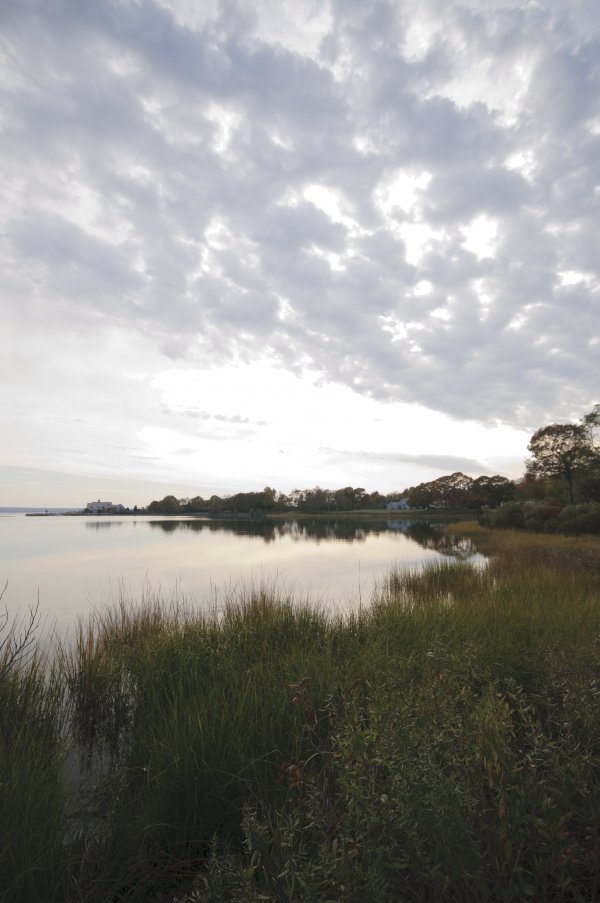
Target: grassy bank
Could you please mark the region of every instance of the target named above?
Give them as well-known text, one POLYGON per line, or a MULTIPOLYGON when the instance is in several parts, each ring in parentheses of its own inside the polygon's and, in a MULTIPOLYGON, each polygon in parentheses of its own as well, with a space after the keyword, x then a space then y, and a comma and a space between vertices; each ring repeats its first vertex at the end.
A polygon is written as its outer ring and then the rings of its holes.
POLYGON ((492 560, 481 572, 462 564, 437 567, 417 576, 392 572, 368 611, 338 619, 260 587, 232 600, 223 618, 199 616, 182 605, 148 598, 137 606, 126 601, 83 625, 75 642, 57 651, 51 667, 36 653, 3 674, 0 684, 0 901, 16 901, 246 901, 589 900, 600 899, 600 591, 600 541, 490 532, 471 524, 460 526, 492 560))

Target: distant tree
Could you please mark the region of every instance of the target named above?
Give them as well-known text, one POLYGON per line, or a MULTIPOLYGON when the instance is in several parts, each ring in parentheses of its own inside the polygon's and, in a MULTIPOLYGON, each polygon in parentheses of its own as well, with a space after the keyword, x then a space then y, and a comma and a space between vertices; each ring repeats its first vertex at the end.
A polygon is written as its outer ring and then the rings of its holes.
POLYGON ((152 501, 147 508, 147 512, 151 514, 163 514, 167 515, 180 513, 181 507, 179 500, 174 495, 169 495, 164 497, 161 501, 152 501))
POLYGON ((399 501, 405 498, 410 494, 411 488, 407 488, 401 491, 394 491, 387 494, 384 498, 384 504, 394 501, 399 501))
POLYGON ((355 488, 348 486, 334 492, 333 498, 336 509, 341 511, 354 510, 364 507, 366 503, 367 494, 364 488, 355 488))
POLYGON ((551 479, 557 477, 564 478, 567 489, 567 504, 574 504, 574 479, 597 464, 598 453, 592 444, 589 427, 583 422, 579 424, 552 424, 535 431, 527 447, 533 457, 526 462, 527 473, 551 479))
POLYGON ((206 510, 209 503, 200 496, 196 496, 194 497, 180 500, 182 509, 187 513, 193 513, 206 510))
POLYGON ((300 510, 303 497, 303 491, 298 489, 293 489, 290 493, 287 498, 287 503, 289 508, 292 509, 300 510))
POLYGON ((502 503, 513 499, 515 495, 515 486, 514 482, 505 477, 498 475, 491 476, 481 476, 473 480, 469 489, 468 507, 475 509, 479 509, 485 507, 495 508, 502 503))
POLYGON ((382 494, 376 490, 366 496, 364 502, 365 506, 374 509, 382 509, 386 507, 387 500, 386 496, 382 494))
POLYGON ((266 486, 262 492, 244 492, 238 493, 228 498, 227 503, 227 508, 233 512, 261 512, 274 510, 277 504, 278 494, 276 490, 266 486))
POLYGON ((549 481, 545 478, 529 472, 526 472, 522 478, 516 481, 515 486, 515 496, 517 500, 539 500, 546 497, 549 484, 549 481))
POLYGON ((330 490, 321 488, 320 486, 315 486, 314 488, 301 491, 298 506, 299 510, 306 513, 315 513, 332 510, 334 506, 334 493, 330 490))
POLYGON ((424 482, 410 489, 408 498, 410 507, 413 508, 427 508, 432 505, 435 501, 433 486, 433 481, 428 482, 424 482))
POLYGON ((462 507, 467 503, 470 488, 473 482, 472 478, 461 472, 456 472, 450 475, 442 476, 433 482, 433 490, 437 503, 442 506, 448 508, 457 508, 462 507))
POLYGON ((407 490, 410 508, 426 508, 431 506, 443 508, 455 508, 464 507, 468 502, 470 487, 473 482, 472 478, 460 472, 442 476, 432 481, 420 484, 407 490))
POLYGON ((435 500, 433 488, 433 482, 423 483, 411 488, 407 491, 408 497, 408 501, 411 508, 419 509, 428 508, 435 500))
POLYGON ((265 510, 273 510, 276 508, 279 496, 278 491, 272 487, 266 486, 263 490, 262 497, 263 495, 263 500, 262 505, 265 510))
POLYGON ((207 506, 210 513, 218 513, 224 510, 226 505, 226 501, 217 495, 213 494, 208 501, 207 506))

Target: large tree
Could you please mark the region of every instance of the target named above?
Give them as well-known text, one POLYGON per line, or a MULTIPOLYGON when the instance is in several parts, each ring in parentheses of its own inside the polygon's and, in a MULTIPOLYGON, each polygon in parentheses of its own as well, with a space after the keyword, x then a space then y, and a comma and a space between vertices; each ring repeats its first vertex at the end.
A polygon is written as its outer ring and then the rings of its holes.
POLYGON ((583 424, 552 424, 535 431, 527 447, 533 457, 525 464, 528 473, 548 478, 563 477, 566 483, 568 504, 574 504, 574 486, 575 478, 584 473, 597 462, 598 454, 594 447, 590 438, 590 431, 584 419, 583 424))

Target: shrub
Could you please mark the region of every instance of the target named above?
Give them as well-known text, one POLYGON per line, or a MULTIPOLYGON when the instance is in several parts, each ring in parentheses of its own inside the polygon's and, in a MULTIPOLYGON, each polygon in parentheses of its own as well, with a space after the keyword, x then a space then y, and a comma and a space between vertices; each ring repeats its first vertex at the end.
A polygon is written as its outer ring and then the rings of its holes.
POLYGON ((556 528, 556 520, 561 512, 562 506, 560 503, 549 501, 540 501, 538 502, 526 502, 523 504, 524 524, 525 529, 542 532, 554 532, 556 528))
POLYGON ((484 525, 499 528, 525 529, 530 531, 551 533, 580 534, 585 533, 600 534, 600 504, 596 503, 573 505, 563 507, 561 503, 554 501, 528 501, 526 502, 510 502, 495 510, 487 510, 481 513, 478 521, 484 525))
MULTIPOLYGON (((461 656, 451 657, 437 650, 416 687, 392 680, 374 688, 356 680, 350 689, 336 692, 318 714, 309 708, 299 757, 281 770, 286 787, 276 804, 262 801, 247 805, 242 823, 244 845, 236 850, 216 838, 195 890, 179 903, 247 903, 271 900, 310 900, 319 903, 390 903, 395 900, 520 900, 530 898, 549 901, 584 898, 593 885, 596 835, 594 778, 577 751, 580 739, 569 732, 570 702, 566 699, 550 716, 545 699, 530 697, 514 679, 491 680, 485 670, 466 675, 461 656), (441 702, 440 710, 431 709, 431 693, 441 702)), ((585 755, 598 756, 589 742, 585 755)))
POLYGON ((488 510, 482 513, 480 517, 480 522, 489 526, 508 529, 513 528, 524 528, 524 507, 523 503, 517 502, 509 502, 502 505, 496 510, 488 510))
POLYGON ((560 513, 556 522, 557 529, 561 532, 569 534, 579 534, 581 533, 600 534, 600 504, 596 503, 589 503, 565 507, 560 513))

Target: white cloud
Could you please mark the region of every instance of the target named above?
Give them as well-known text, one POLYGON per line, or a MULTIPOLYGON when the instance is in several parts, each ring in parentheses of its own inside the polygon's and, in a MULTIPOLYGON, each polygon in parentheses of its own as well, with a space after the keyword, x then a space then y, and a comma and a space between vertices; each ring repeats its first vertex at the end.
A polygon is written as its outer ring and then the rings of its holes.
POLYGON ((378 186, 376 193, 376 201, 383 213, 389 216, 398 208, 405 213, 409 213, 413 211, 419 211, 420 207, 419 201, 421 193, 428 185, 431 180, 431 173, 424 171, 413 173, 401 170, 396 172, 393 178, 383 185, 378 186))
POLYGON ((463 247, 475 255, 480 260, 484 258, 495 256, 495 247, 498 229, 496 222, 484 216, 479 216, 468 225, 462 228, 462 232, 464 236, 463 247))
POLYGON ((408 456, 418 468, 432 466, 421 459, 436 454, 440 434, 444 436, 444 454, 459 456, 467 449, 483 463, 491 454, 519 458, 524 448, 524 434, 509 428, 497 426, 485 428, 474 424, 463 424, 419 407, 400 404, 385 404, 357 394, 346 386, 322 382, 322 374, 306 371, 300 376, 283 372, 266 359, 252 364, 238 364, 206 370, 165 371, 155 376, 153 386, 161 395, 162 403, 167 410, 188 414, 196 407, 201 408, 204 418, 195 432, 180 416, 178 428, 145 429, 142 439, 166 458, 180 447, 194 453, 186 464, 212 473, 214 479, 224 479, 228 468, 276 474, 289 483, 292 460, 299 480, 304 473, 305 479, 340 484, 326 450, 344 449, 346 454, 371 457, 378 475, 388 486, 397 485, 397 466, 408 456), (206 423, 212 417, 216 422, 206 423))
MULTIPOLYGON (((193 3, 188 0, 99 1, 94 4, 5 4, 0 12, 2 31, 0 97, 0 181, 3 338, 9 351, 3 362, 3 417, 13 458, 38 463, 52 447, 51 465, 93 466, 94 449, 123 429, 122 402, 135 411, 128 443, 151 470, 151 436, 168 450, 191 431, 165 421, 154 380, 167 369, 180 373, 179 390, 194 371, 272 365, 297 380, 309 368, 320 376, 297 404, 336 404, 326 385, 347 386, 345 449, 360 428, 361 404, 406 405, 403 418, 425 408, 452 419, 533 431, 545 419, 577 418, 597 400, 598 268, 598 155, 600 22, 594 4, 470 2, 305 2, 193 3), (130 381, 131 363, 147 375, 148 386, 130 381), (59 441, 51 437, 50 415, 63 425, 59 441), (70 417, 88 425, 78 438, 70 417)), ((316 468, 317 433, 328 429, 327 418, 311 420, 310 443, 298 446, 316 468)), ((246 427, 220 423, 223 441, 236 450, 246 427)), ((257 427, 251 441, 257 467, 267 427, 257 427)))

